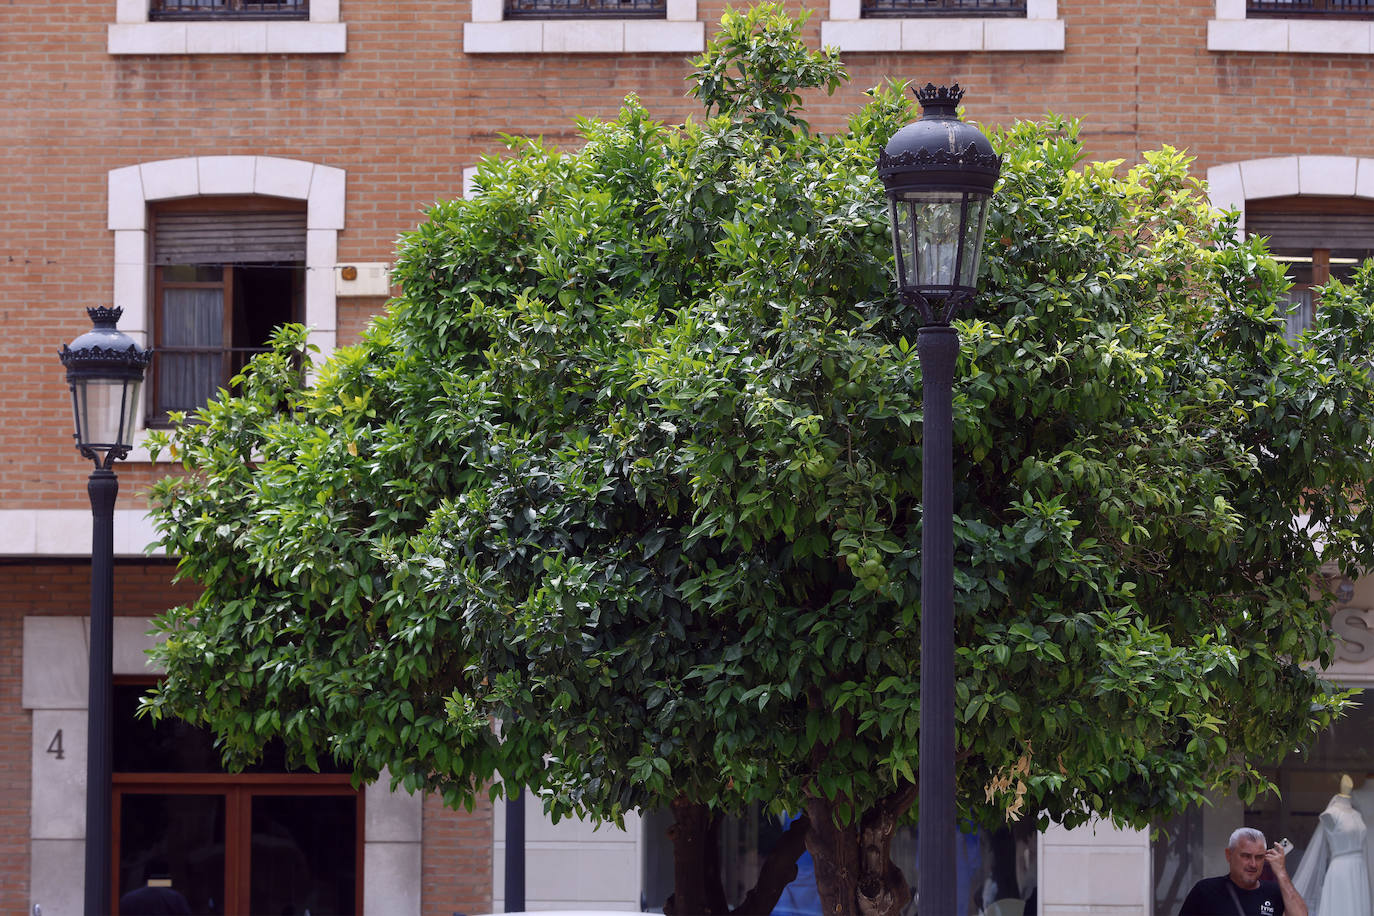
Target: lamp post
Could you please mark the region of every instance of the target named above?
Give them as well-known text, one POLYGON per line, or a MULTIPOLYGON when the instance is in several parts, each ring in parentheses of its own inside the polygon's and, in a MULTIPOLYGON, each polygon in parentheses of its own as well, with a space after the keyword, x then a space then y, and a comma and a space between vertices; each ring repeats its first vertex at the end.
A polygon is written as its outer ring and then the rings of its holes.
POLYGON ((989 199, 1000 172, 1000 159, 983 133, 959 119, 956 109, 964 90, 928 84, 916 93, 923 110, 921 119, 898 130, 878 158, 878 173, 886 188, 891 218, 899 293, 905 303, 918 309, 923 321, 916 340, 923 382, 921 660, 919 764, 918 912, 939 916, 956 912, 953 573, 952 386, 960 339, 949 322, 957 308, 969 304, 975 293, 989 199))
POLYGON ((81 454, 96 464, 87 482, 93 517, 90 642, 88 702, 84 913, 88 916, 99 916, 110 911, 111 897, 112 640, 113 590, 113 513, 119 486, 112 462, 126 457, 131 447, 140 387, 151 353, 115 328, 123 309, 98 307, 86 309, 95 327, 64 347, 60 354, 73 400, 76 445, 81 454))

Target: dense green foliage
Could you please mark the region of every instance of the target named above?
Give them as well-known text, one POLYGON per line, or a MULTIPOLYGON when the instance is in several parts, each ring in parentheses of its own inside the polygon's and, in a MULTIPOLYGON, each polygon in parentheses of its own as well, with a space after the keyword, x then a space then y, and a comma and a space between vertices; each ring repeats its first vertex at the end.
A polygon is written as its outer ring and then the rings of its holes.
MULTIPOLYGON (((151 707, 214 726, 237 761, 278 735, 307 761, 328 754, 463 801, 497 775, 538 788, 551 811, 612 819, 679 798, 729 811, 756 800, 773 810, 824 810, 844 825, 907 791, 917 771, 921 385, 913 321, 893 296, 887 221, 873 164, 881 142, 915 114, 896 88, 880 88, 843 134, 814 136, 799 115, 802 93, 843 79, 838 59, 806 50, 792 21, 765 7, 731 15, 697 67, 697 95, 717 116, 673 128, 654 122, 632 97, 614 122, 583 122, 584 148, 562 153, 525 140, 481 167, 473 199, 438 204, 403 242, 395 269, 403 292, 355 346, 341 349, 300 382, 303 331, 293 328, 224 395, 166 437, 188 473, 160 483, 152 496, 163 544, 205 590, 197 603, 160 617, 168 675, 151 707)), ((1211 212, 1180 151, 1164 148, 1134 167, 1084 161, 1074 122, 1053 119, 996 133, 1005 162, 987 234, 983 290, 963 334, 954 405, 960 812, 986 823, 1040 811, 1073 825, 1096 812, 1141 825, 1229 782, 1250 794, 1263 784, 1253 766, 1304 744, 1340 704, 1306 663, 1328 661, 1330 642, 1321 570, 1369 565, 1374 517, 1362 502, 1374 408, 1372 272, 1324 293, 1315 328, 1295 347, 1282 337, 1283 276, 1258 243, 1236 241, 1234 222, 1211 212)))

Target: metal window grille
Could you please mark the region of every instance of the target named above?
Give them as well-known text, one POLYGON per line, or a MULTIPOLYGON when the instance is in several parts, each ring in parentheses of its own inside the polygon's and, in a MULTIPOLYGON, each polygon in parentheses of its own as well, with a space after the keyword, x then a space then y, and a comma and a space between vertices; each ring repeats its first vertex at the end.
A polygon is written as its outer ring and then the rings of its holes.
POLYGON ((1353 19, 1374 19, 1374 0, 1247 0, 1247 16, 1257 18, 1318 18, 1327 17, 1353 19))
POLYGON ((506 0, 504 17, 508 19, 612 18, 666 18, 666 0, 506 0))
POLYGON ((861 14, 864 18, 941 16, 1021 17, 1026 15, 1026 0, 862 0, 861 14))
POLYGON ((276 19, 307 20, 309 16, 309 0, 152 0, 149 12, 150 20, 253 19, 276 19))

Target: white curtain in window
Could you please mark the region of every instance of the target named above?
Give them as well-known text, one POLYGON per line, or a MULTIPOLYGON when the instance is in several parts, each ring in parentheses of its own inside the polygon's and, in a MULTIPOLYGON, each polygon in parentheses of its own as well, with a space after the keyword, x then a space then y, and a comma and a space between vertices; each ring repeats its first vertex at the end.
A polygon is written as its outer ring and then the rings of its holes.
POLYGON ((1285 333, 1288 340, 1294 342, 1312 325, 1313 317, 1313 297, 1310 289, 1291 290, 1287 295, 1289 303, 1289 310, 1286 316, 1286 328, 1285 333))
POLYGON ((159 369, 157 389, 159 414, 174 410, 194 410, 203 405, 214 395, 221 380, 222 351, 224 347, 224 303, 222 289, 165 289, 163 293, 161 321, 161 351, 158 355, 159 369), (187 352, 192 349, 203 352, 187 352))

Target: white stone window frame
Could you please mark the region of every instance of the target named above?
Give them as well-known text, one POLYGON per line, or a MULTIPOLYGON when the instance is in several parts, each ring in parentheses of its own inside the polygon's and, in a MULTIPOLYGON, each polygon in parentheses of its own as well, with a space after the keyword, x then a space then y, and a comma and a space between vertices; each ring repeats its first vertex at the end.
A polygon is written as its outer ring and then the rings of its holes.
MULTIPOLYGON (((23 621, 22 707, 31 712, 31 765, 29 911, 56 914, 81 912, 84 890, 85 813, 88 700, 89 617, 25 617, 23 621), (62 733, 62 757, 48 751, 59 729, 62 733)), ((364 790, 362 916, 421 916, 423 796, 390 789, 390 777, 386 773, 364 790)), ((113 674, 138 676, 159 674, 146 653, 154 644, 147 618, 115 617, 113 633, 113 674)))
POLYGON ((1238 231, 1243 235, 1245 226, 1245 209, 1247 200, 1295 196, 1317 196, 1374 199, 1374 158, 1324 155, 1297 155, 1254 159, 1213 166, 1207 170, 1207 185, 1210 202, 1218 209, 1239 211, 1241 218, 1238 231))
POLYGON ((861 18, 862 0, 830 0, 829 18, 821 23, 822 45, 837 47, 840 51, 885 52, 899 51, 920 52, 967 52, 1063 51, 1065 47, 1065 25, 1058 15, 1057 0, 1026 0, 1026 17, 963 17, 861 18))
MULTIPOLYGON (((92 519, 90 510, 70 509, 0 509, 0 556, 15 557, 89 557, 92 534, 92 519)), ((158 534, 151 518, 144 509, 115 509, 113 523, 115 557, 145 559, 149 556, 166 556, 165 550, 158 543, 158 534)), ((76 463, 81 461, 73 447, 71 455, 76 463)))
POLYGON ((472 0, 470 21, 463 23, 463 50, 465 54, 548 53, 553 54, 606 53, 701 53, 705 47, 705 25, 698 19, 697 0, 666 0, 665 19, 504 19, 504 0, 472 0))
MULTIPOLYGON (((202 156, 161 160, 109 170, 108 228, 114 232, 113 305, 124 309, 119 328, 143 346, 150 346, 152 269, 148 223, 149 204, 158 201, 211 196, 265 196, 306 202, 306 244, 304 322, 309 329, 309 342, 320 348, 319 359, 329 358, 337 346, 336 264, 339 232, 345 227, 346 171, 306 161, 265 156, 202 156)), ((150 462, 142 409, 129 462, 150 462)))
POLYGON ((1296 53, 1303 54, 1374 54, 1374 21, 1341 19, 1247 18, 1246 0, 1215 0, 1215 19, 1208 20, 1207 49, 1216 52, 1296 53))
POLYGON ((292 20, 149 21, 149 0, 116 0, 115 22, 107 26, 107 52, 113 55, 277 54, 342 54, 346 52, 348 26, 340 21, 339 0, 311 0, 308 21, 292 20))

